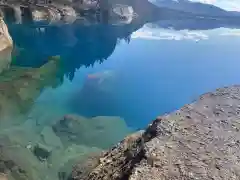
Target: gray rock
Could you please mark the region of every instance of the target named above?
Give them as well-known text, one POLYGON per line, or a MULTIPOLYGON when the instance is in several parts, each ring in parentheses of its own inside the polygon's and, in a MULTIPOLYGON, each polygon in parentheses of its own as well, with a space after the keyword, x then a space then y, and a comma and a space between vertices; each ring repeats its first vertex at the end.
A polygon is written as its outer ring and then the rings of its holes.
POLYGON ((223 88, 219 89, 212 93, 208 93, 201 96, 196 102, 186 105, 181 109, 169 114, 159 117, 148 126, 144 132, 131 135, 126 138, 102 156, 99 161, 98 165, 85 175, 81 176, 76 175, 78 165, 75 166, 70 179, 77 180, 110 180, 128 179, 131 180, 161 180, 165 179, 178 180, 208 180, 210 179, 223 180, 229 179, 236 180, 240 179, 240 154, 239 150, 240 142, 240 136, 239 132, 240 128, 240 86, 232 86, 234 87, 223 88))

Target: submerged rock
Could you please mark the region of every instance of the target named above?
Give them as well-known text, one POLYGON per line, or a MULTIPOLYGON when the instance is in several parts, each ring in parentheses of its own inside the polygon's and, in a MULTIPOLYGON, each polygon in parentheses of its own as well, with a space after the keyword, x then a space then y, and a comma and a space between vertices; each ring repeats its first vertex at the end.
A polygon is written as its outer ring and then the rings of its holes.
POLYGON ((10 180, 41 180, 46 179, 43 174, 38 172, 40 172, 44 170, 44 166, 40 164, 33 154, 20 143, 14 141, 14 137, 5 136, 1 135, 0 140, 0 173, 4 173, 8 176, 10 180))
POLYGON ((90 119, 83 117, 75 115, 66 115, 55 124, 52 127, 55 133, 61 140, 65 146, 72 143, 79 144, 83 144, 92 147, 107 148, 115 143, 131 132, 131 131, 126 125, 124 120, 118 117, 97 117, 90 119))
POLYGON ((77 180, 110 180, 128 179, 131 180, 155 180, 170 179, 174 180, 183 179, 217 179, 221 180, 230 179, 235 180, 240 179, 240 166, 239 162, 240 158, 239 146, 240 138, 239 132, 240 128, 240 120, 239 116, 240 110, 240 86, 232 86, 234 87, 223 88, 219 89, 212 93, 205 94, 196 101, 172 113, 159 117, 149 125, 145 131, 134 134, 127 137, 122 141, 103 155, 100 159, 99 163, 88 175, 83 177, 75 174, 79 168, 77 164, 73 171, 70 179, 77 180))
POLYGON ((0 180, 8 180, 7 175, 2 173, 0 173, 0 180))
POLYGON ((34 148, 33 152, 34 154, 40 161, 44 161, 48 159, 52 152, 52 149, 49 147, 43 144, 38 143, 34 148))
POLYGON ((61 76, 58 75, 61 70, 58 57, 51 57, 49 62, 39 68, 30 68, 12 67, 8 69, 9 70, 1 74, 0 81, 0 123, 2 129, 6 124, 7 126, 13 123, 19 124, 15 117, 17 116, 19 117, 28 111, 33 104, 35 99, 39 96, 44 88, 48 86, 55 86, 56 83, 61 83, 61 76))
POLYGON ((44 128, 40 134, 40 142, 42 142, 47 145, 53 147, 51 148, 61 149, 63 146, 61 141, 59 137, 56 136, 51 127, 48 126, 44 127, 44 128))
POLYGON ((12 57, 12 47, 9 47, 1 51, 0 52, 0 73, 2 73, 4 71, 9 69, 11 63, 12 57))
POLYGON ((81 89, 76 91, 69 100, 69 105, 73 110, 73 111, 77 112, 82 115, 91 117, 100 115, 105 116, 115 116, 119 115, 119 101, 118 96, 116 96, 117 92, 116 83, 118 80, 119 75, 115 72, 111 70, 104 70, 106 71, 95 72, 97 73, 88 74, 81 89), (101 104, 103 105, 98 105, 101 104))
POLYGON ((25 125, 12 127, 8 129, 4 130, 0 132, 0 174, 3 173, 11 180, 64 180, 68 177, 71 172, 73 165, 83 160, 91 154, 100 153, 102 150, 98 148, 81 145, 72 144, 67 147, 59 146, 57 142, 52 142, 52 146, 50 141, 54 141, 58 137, 50 137, 52 136, 57 136, 49 130, 52 128, 46 126, 40 134, 32 126, 28 124, 23 124, 25 125), (49 135, 50 140, 43 141, 42 134, 49 135))
MULTIPOLYGON (((76 145, 74 144, 70 146, 65 150, 61 153, 61 160, 58 172, 58 176, 60 180, 67 180, 67 179, 71 173, 72 169, 72 167, 76 164, 84 164, 86 168, 86 164, 84 163, 89 156, 92 159, 93 154, 95 156, 99 156, 99 155, 102 151, 101 149, 93 147, 89 147, 82 145, 76 145)), ((93 165, 93 162, 91 161, 92 162, 86 161, 93 165)))

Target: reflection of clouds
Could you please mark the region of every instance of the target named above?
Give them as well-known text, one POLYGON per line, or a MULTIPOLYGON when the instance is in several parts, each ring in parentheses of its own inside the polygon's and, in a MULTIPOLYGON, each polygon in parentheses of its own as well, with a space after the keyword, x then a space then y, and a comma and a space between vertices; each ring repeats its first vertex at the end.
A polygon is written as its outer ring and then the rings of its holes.
POLYGON ((137 31, 132 34, 131 38, 136 38, 154 40, 193 40, 195 41, 204 40, 208 39, 208 35, 204 34, 203 32, 197 31, 193 31, 185 30, 177 31, 170 29, 154 28, 148 27, 146 24, 143 28, 137 31))
POLYGON ((219 35, 226 36, 240 36, 240 29, 227 29, 229 30, 224 30, 226 31, 222 33, 219 35))

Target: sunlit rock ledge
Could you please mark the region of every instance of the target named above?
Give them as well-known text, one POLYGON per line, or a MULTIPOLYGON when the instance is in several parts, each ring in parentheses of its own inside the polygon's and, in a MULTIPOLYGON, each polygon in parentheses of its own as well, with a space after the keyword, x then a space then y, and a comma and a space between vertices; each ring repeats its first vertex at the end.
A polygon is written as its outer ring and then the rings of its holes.
POLYGON ((71 180, 128 180, 159 180, 168 179, 177 180, 182 179, 186 180, 191 179, 214 179, 223 180, 228 179, 235 180, 240 179, 240 153, 239 149, 240 143, 240 136, 239 132, 240 128, 240 86, 234 86, 218 89, 214 92, 204 94, 196 101, 183 107, 175 112, 159 117, 150 124, 144 131, 140 131, 127 137, 108 151, 101 155, 92 157, 84 163, 80 161, 73 169, 72 173, 69 178, 71 180))

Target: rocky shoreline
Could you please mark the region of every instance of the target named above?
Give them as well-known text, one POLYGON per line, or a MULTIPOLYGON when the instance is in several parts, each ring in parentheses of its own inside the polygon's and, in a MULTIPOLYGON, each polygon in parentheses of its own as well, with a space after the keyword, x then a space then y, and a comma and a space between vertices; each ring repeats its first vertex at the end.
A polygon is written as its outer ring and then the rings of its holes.
POLYGON ((226 179, 236 180, 240 178, 240 163, 239 165, 240 155, 239 149, 240 143, 240 137, 239 133, 240 127, 240 86, 233 86, 219 89, 213 92, 202 95, 199 99, 191 104, 186 105, 180 109, 170 114, 159 117, 149 125, 145 131, 141 131, 127 137, 110 150, 95 158, 90 158, 85 164, 81 162, 75 166, 69 178, 71 180, 147 180, 182 179, 184 180, 197 179, 208 179, 228 180, 226 179))

